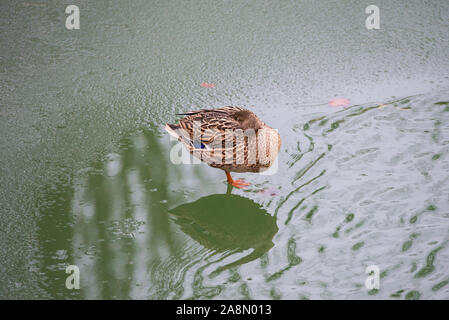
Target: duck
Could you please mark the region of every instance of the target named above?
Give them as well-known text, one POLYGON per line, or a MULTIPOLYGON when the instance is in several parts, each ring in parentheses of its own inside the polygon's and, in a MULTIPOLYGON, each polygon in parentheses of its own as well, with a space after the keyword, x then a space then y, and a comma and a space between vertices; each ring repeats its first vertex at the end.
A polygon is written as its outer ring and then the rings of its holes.
POLYGON ((281 144, 281 138, 278 131, 267 125, 250 110, 235 106, 226 106, 221 108, 211 109, 204 109, 176 114, 184 117, 174 124, 167 123, 164 128, 172 136, 182 143, 192 155, 214 168, 224 170, 229 185, 238 188, 244 188, 251 185, 242 179, 234 180, 230 172, 242 173, 246 172, 255 173, 268 170, 276 160, 281 144))

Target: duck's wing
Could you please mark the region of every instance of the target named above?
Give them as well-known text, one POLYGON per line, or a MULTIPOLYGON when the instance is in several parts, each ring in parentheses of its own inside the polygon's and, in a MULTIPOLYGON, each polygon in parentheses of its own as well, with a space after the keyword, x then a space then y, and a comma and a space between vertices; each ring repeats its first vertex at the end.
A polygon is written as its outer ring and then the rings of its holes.
POLYGON ((237 107, 232 107, 228 106, 217 109, 205 109, 183 113, 184 117, 175 125, 166 125, 166 129, 174 136, 184 143, 190 152, 207 163, 212 164, 216 164, 220 168, 220 164, 229 163, 224 159, 229 159, 231 164, 237 160, 241 163, 240 158, 247 159, 248 153, 244 143, 232 143, 235 141, 225 141, 230 138, 227 134, 227 130, 242 129, 240 122, 236 120, 234 114, 245 109, 237 107), (177 133, 174 134, 175 129, 177 133))
POLYGON ((217 109, 205 109, 196 111, 192 111, 185 113, 186 116, 178 122, 181 129, 185 130, 188 135, 193 139, 200 139, 200 142, 207 145, 213 142, 219 136, 223 136, 227 130, 234 130, 240 128, 240 124, 234 117, 234 113, 244 109, 237 107, 224 107, 217 109), (200 137, 195 137, 196 134, 200 137))

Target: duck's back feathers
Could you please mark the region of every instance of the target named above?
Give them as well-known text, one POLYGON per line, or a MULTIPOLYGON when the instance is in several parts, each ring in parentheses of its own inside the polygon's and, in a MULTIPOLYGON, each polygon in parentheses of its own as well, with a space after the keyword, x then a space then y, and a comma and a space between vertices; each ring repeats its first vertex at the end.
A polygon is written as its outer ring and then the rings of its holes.
POLYGON ((216 113, 216 116, 230 116, 236 112, 241 111, 246 109, 234 106, 226 106, 221 108, 213 109, 204 109, 193 111, 189 111, 185 113, 179 113, 176 115, 192 115, 201 114, 204 116, 211 116, 216 113))

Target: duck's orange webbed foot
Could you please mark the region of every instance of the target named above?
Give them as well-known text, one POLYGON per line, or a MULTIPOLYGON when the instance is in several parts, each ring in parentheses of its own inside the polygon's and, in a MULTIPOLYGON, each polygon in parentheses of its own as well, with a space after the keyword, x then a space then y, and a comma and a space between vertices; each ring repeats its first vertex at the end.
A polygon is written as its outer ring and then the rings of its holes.
POLYGON ((242 180, 238 179, 240 180, 233 180, 232 183, 229 183, 234 187, 239 188, 243 188, 248 186, 251 184, 244 182, 246 181, 242 180))
POLYGON ((227 178, 228 183, 234 187, 239 188, 243 188, 249 186, 250 184, 245 182, 245 181, 240 179, 238 180, 233 180, 229 172, 227 171, 225 171, 227 178))

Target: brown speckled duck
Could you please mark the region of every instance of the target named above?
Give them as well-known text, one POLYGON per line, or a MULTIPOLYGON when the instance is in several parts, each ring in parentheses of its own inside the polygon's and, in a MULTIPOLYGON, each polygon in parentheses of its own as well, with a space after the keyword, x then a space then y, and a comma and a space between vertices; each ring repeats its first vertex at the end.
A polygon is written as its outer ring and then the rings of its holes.
POLYGON ((206 109, 179 114, 185 116, 176 124, 166 124, 165 128, 168 133, 183 143, 189 152, 211 166, 225 171, 228 183, 237 188, 242 188, 250 185, 243 180, 233 180, 229 172, 261 172, 267 170, 274 162, 280 149, 281 139, 277 131, 264 123, 250 110, 232 106, 228 106, 216 109, 206 109))

